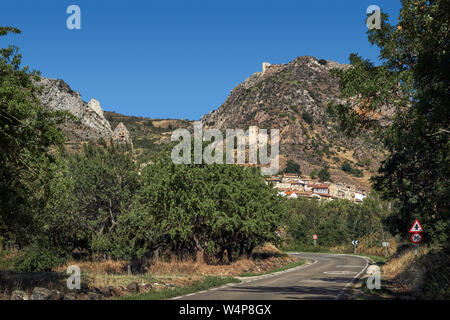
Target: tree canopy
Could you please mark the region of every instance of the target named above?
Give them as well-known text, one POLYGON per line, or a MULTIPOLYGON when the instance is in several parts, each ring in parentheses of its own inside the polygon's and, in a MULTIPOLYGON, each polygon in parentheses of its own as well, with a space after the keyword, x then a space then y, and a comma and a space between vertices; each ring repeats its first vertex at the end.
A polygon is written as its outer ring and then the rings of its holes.
MULTIPOLYGON (((22 58, 16 46, 10 46, 6 48, 0 48, 0 233, 5 241, 13 241, 23 244, 30 242, 36 226, 35 219, 45 205, 48 183, 54 173, 55 153, 61 148, 65 138, 59 127, 68 115, 62 112, 50 112, 45 110, 36 96, 39 89, 33 83, 39 76, 38 72, 31 72, 28 67, 21 67, 22 58)), ((4 36, 10 33, 19 34, 21 30, 11 27, 0 27, 0 36, 4 36)))
POLYGON ((389 224, 393 231, 406 234, 410 225, 415 218, 420 218, 426 231, 425 242, 449 242, 448 231, 450 210, 448 202, 450 169, 449 87, 450 54, 449 49, 450 13, 450 2, 445 0, 428 1, 424 0, 403 0, 398 25, 392 25, 387 22, 388 16, 382 13, 382 29, 372 29, 367 32, 370 43, 379 46, 381 65, 377 66, 355 54, 350 55, 351 69, 333 71, 340 79, 342 95, 349 102, 331 106, 347 133, 355 134, 360 130, 367 128, 374 129, 390 153, 382 164, 378 175, 372 179, 376 188, 382 191, 387 198, 400 200, 400 213, 390 217, 389 224), (394 118, 388 129, 382 130, 378 125, 377 116, 386 106, 394 111, 394 118))

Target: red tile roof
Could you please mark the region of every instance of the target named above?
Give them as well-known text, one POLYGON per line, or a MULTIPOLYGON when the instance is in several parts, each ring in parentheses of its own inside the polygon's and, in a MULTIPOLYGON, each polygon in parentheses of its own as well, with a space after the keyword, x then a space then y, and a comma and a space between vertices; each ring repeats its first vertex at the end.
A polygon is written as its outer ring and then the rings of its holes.
POLYGON ((328 189, 330 185, 328 184, 320 184, 318 185, 314 185, 314 188, 317 189, 328 189))

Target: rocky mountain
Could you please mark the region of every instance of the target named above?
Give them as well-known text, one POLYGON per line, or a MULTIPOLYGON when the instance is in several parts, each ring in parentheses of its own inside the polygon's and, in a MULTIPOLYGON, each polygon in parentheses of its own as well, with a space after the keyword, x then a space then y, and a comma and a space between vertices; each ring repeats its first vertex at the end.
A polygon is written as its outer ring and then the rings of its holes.
MULTIPOLYGON (((304 175, 314 176, 321 168, 328 166, 333 180, 339 182, 350 183, 365 187, 369 187, 368 178, 376 172, 380 162, 384 157, 384 152, 377 141, 374 141, 369 133, 363 133, 355 138, 349 138, 341 130, 336 121, 327 112, 328 102, 339 100, 339 85, 337 79, 332 77, 330 71, 334 68, 349 68, 349 65, 341 64, 328 60, 319 60, 313 57, 302 56, 286 64, 272 65, 264 62, 262 72, 256 72, 232 90, 226 101, 216 110, 202 117, 204 128, 232 129, 237 128, 246 129, 252 125, 265 129, 280 129, 281 170, 290 158, 299 164, 304 175)), ((115 112, 103 111, 98 100, 92 99, 87 103, 82 100, 80 94, 72 89, 62 80, 43 78, 38 84, 42 86, 41 101, 49 110, 67 110, 77 117, 78 121, 68 123, 63 128, 70 143, 75 145, 87 140, 113 137, 113 128, 119 127, 118 131, 125 132, 144 159, 148 154, 159 151, 165 143, 169 142, 172 131, 178 128, 192 129, 192 122, 187 120, 167 119, 154 119, 123 115, 115 112)), ((382 116, 380 122, 387 121, 382 116)))
POLYGON ((336 121, 327 112, 328 102, 339 100, 339 82, 329 74, 332 68, 347 68, 351 66, 308 56, 302 56, 286 64, 272 65, 264 62, 262 72, 257 72, 233 89, 225 102, 216 110, 201 118, 205 128, 232 129, 236 128, 247 129, 251 124, 262 129, 280 129, 280 163, 283 167, 289 158, 299 163, 303 174, 309 175, 325 166, 329 166, 333 180, 369 187, 368 178, 375 172, 383 158, 383 151, 378 143, 364 133, 353 139, 348 138, 340 129, 336 121), (341 170, 345 162, 345 170, 341 170))
POLYGON ((62 80, 58 79, 41 78, 36 84, 43 89, 39 97, 44 107, 54 111, 59 110, 68 111, 77 117, 77 121, 73 121, 66 124, 63 129, 69 142, 78 142, 91 139, 110 138, 113 132, 110 123, 106 120, 99 102, 95 99, 92 99, 87 103, 81 99, 81 95, 77 92, 71 89, 68 84, 62 80))

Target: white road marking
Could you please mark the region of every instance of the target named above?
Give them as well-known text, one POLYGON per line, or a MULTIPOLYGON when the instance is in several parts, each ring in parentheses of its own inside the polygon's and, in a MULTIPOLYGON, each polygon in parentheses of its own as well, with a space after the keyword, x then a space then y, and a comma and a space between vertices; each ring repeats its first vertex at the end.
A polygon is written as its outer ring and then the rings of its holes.
MULTIPOLYGON (((292 268, 285 270, 263 275, 252 277, 235 277, 240 280, 242 281, 238 283, 229 283, 222 286, 213 288, 206 290, 206 292, 210 291, 223 289, 227 287, 235 286, 239 286, 239 285, 257 280, 278 276, 278 275, 294 271, 297 271, 301 269, 306 268, 313 265, 318 262, 320 261, 318 260, 310 260, 305 263, 305 264, 292 268)), ((172 300, 179 299, 185 297, 191 296, 196 294, 200 292, 195 292, 197 293, 193 293, 176 297, 169 299, 172 300)))
POLYGON ((326 271, 322 273, 329 274, 338 274, 336 275, 345 274, 355 274, 358 272, 348 271, 326 271))
POLYGON ((355 280, 359 278, 362 273, 366 270, 369 264, 369 259, 365 257, 361 256, 358 256, 361 258, 366 260, 366 264, 362 270, 356 275, 354 277, 351 281, 347 283, 340 293, 335 299, 336 300, 338 300, 344 293, 347 288, 354 283, 355 280))
POLYGON ((360 268, 364 266, 358 265, 338 265, 335 267, 345 267, 343 268, 348 267, 356 267, 360 268))

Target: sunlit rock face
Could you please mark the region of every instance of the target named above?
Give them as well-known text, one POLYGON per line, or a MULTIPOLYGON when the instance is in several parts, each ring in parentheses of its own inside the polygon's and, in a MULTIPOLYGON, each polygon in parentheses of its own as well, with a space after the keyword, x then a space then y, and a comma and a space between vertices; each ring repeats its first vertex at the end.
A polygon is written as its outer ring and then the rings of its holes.
POLYGON ((39 98, 45 108, 54 111, 58 110, 67 111, 71 113, 77 117, 77 121, 72 121, 66 124, 63 129, 69 140, 80 140, 106 138, 111 137, 113 133, 109 122, 105 118, 99 101, 93 98, 87 103, 83 101, 79 92, 72 90, 69 85, 60 79, 41 78, 37 85, 43 88, 39 98))

